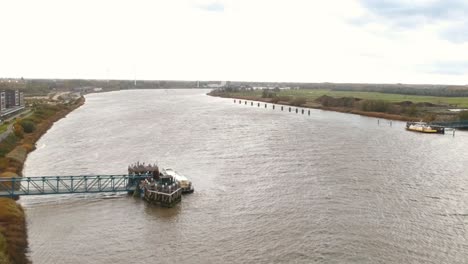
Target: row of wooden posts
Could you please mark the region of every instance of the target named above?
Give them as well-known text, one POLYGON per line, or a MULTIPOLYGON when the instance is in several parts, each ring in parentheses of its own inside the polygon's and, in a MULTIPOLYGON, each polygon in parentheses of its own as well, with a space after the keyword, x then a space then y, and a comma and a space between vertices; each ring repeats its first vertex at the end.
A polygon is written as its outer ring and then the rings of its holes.
MULTIPOLYGON (((280 105, 281 111, 284 111, 284 106, 280 105)), ((261 105, 261 103, 259 102, 257 102, 257 107, 260 107, 261 105)), ((275 104, 272 104, 272 109, 274 110, 276 106, 275 104)), ((305 113, 305 109, 301 109, 301 113, 303 114, 305 113)), ((292 110, 292 107, 288 107, 289 112, 293 111, 292 110)), ((248 103, 248 101, 246 100, 244 100, 244 104, 247 105, 248 103)), ((296 108, 295 111, 297 113, 299 113, 299 108, 296 108)), ((251 106, 254 106, 254 102, 250 101, 251 106)), ((264 107, 267 108, 268 104, 266 103, 265 102, 264 107)), ((307 110, 308 115, 310 116, 310 110, 307 110)), ((242 100, 238 100, 239 102, 239 104, 242 104, 242 100)), ((234 103, 236 103, 238 101, 235 99, 234 98, 234 103)))

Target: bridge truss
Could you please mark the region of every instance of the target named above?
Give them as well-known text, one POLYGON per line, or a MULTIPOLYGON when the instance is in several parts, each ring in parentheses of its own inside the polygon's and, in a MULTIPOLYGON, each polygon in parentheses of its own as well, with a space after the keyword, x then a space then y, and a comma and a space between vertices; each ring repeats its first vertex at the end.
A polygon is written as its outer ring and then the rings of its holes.
POLYGON ((23 195, 41 195, 60 194, 83 193, 123 192, 127 192, 134 191, 141 180, 146 179, 149 175, 84 175, 80 176, 52 176, 34 177, 0 178, 0 197, 15 197, 23 195))

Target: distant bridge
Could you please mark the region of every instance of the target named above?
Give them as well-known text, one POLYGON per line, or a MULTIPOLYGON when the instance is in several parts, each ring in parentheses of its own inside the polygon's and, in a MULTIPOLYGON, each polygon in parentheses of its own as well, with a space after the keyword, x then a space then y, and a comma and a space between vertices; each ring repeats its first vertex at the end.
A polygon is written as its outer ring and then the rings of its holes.
POLYGON ((39 195, 62 194, 85 193, 125 192, 131 192, 135 190, 141 179, 145 179, 151 175, 94 175, 88 176, 83 175, 81 176, 55 176, 11 178, 0 178, 0 197, 15 197, 25 195, 39 195))
POLYGON ((444 122, 431 122, 430 125, 439 126, 449 128, 466 129, 468 129, 468 120, 466 120, 464 121, 444 122))

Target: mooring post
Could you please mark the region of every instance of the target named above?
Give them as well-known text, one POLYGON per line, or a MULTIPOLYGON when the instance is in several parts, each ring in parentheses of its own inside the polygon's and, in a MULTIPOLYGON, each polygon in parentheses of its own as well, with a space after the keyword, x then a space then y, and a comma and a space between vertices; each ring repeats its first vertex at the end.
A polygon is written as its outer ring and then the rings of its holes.
POLYGON ((272 105, 272 109, 274 110, 275 109, 275 105, 272 105))
POLYGON ((281 111, 283 111, 283 106, 281 106, 281 111))
POLYGON ((234 103, 236 103, 236 99, 234 99, 234 103))
POLYGON ((304 114, 304 109, 303 110, 302 108, 301 113, 304 114))
POLYGON ((265 108, 267 108, 267 104, 265 104, 265 108))
POLYGON ((390 126, 392 126, 392 121, 390 121, 390 126))
POLYGON ((251 102, 251 106, 253 106, 253 102, 251 102))
POLYGON ((289 112, 291 112, 291 107, 289 107, 289 112))
POLYGON ((295 109, 296 113, 298 113, 298 109, 297 108, 295 109))
POLYGON ((247 105, 247 101, 245 101, 245 105, 247 105))
POLYGON ((380 125, 380 120, 378 118, 378 125, 380 125))
POLYGON ((239 100, 239 104, 241 104, 241 100, 239 100))
POLYGON ((260 107, 260 103, 258 103, 258 107, 260 107))
POLYGON ((455 129, 453 129, 453 138, 455 135, 455 129))
POLYGON ((308 110, 308 114, 310 117, 310 110, 308 110))

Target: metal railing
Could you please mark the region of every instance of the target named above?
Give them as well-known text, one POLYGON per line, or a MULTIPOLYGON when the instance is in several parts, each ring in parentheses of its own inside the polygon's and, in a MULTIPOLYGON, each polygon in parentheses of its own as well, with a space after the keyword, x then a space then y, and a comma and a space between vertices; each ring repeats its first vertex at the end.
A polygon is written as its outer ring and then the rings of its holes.
POLYGON ((150 176, 151 175, 82 175, 78 176, 52 176, 32 177, 0 178, 0 197, 15 197, 21 195, 39 195, 60 194, 83 193, 121 192, 134 191, 137 185, 142 180, 150 176))
POLYGON ((455 121, 451 122, 431 122, 430 125, 440 126, 444 127, 453 128, 468 128, 468 121, 455 121))

